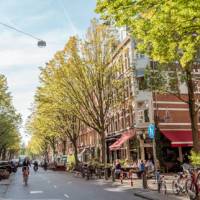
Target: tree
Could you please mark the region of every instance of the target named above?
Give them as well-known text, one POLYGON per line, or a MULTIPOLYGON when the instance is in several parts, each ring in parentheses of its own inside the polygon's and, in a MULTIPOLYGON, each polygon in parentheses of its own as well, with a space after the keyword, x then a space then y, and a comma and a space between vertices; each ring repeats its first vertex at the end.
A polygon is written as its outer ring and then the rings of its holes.
POLYGON ((21 117, 20 116, 16 111, 13 105, 12 104, 12 98, 8 90, 7 82, 5 77, 4 75, 0 75, 0 158, 4 159, 8 158, 8 159, 12 157, 16 153, 19 151, 20 147, 19 148, 20 142, 19 125, 21 121, 21 117))
MULTIPOLYGON (((48 144, 50 145, 54 156, 56 153, 56 147, 55 145, 58 140, 62 140, 65 146, 66 144, 66 136, 71 141, 74 148, 74 152, 75 162, 76 166, 78 163, 78 158, 77 141, 79 136, 80 128, 80 121, 76 117, 71 115, 68 108, 68 104, 62 102, 63 97, 56 94, 63 88, 58 88, 56 84, 57 82, 55 74, 55 70, 48 64, 45 68, 41 69, 40 80, 41 83, 36 92, 35 99, 34 108, 32 114, 27 122, 27 130, 31 133, 32 137, 30 144, 28 149, 31 154, 42 153, 47 156, 47 148, 48 144), (37 145, 33 146, 36 140, 46 148, 44 149, 37 145)), ((63 151, 65 155, 66 145, 63 151)))
POLYGON ((153 0, 139 0, 135 1, 129 0, 97 0, 97 12, 101 13, 102 17, 107 20, 114 22, 118 25, 123 25, 128 26, 133 36, 136 40, 138 49, 155 61, 157 61, 161 64, 169 64, 178 66, 185 80, 188 91, 188 100, 189 110, 193 140, 193 147, 195 152, 200 151, 200 143, 198 127, 198 112, 200 108, 198 101, 199 97, 199 94, 195 95, 195 89, 197 85, 198 79, 195 79, 193 72, 195 68, 200 69, 199 60, 200 34, 200 14, 198 10, 200 7, 199 0, 189 1, 174 0, 170 1, 164 0, 159 1, 153 0))
POLYGON ((55 69, 58 78, 56 78, 57 82, 57 88, 63 88, 58 90, 57 97, 62 95, 62 103, 69 105, 69 107, 74 116, 86 125, 96 131, 100 135, 101 153, 101 160, 104 164, 106 161, 105 156, 106 152, 105 141, 105 133, 108 126, 109 112, 112 107, 113 109, 114 101, 114 92, 118 93, 119 99, 122 91, 121 89, 123 84, 123 80, 116 77, 119 75, 119 66, 112 64, 112 56, 117 42, 114 33, 108 26, 100 24, 95 20, 93 20, 89 29, 86 35, 86 39, 82 42, 75 37, 71 37, 65 47, 64 51, 58 53, 49 64, 55 69))

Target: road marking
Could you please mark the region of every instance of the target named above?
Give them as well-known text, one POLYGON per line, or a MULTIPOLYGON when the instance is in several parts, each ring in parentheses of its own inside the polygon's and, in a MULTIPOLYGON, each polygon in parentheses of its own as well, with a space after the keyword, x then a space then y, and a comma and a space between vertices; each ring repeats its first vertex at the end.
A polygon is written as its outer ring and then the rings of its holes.
POLYGON ((30 194, 39 194, 43 193, 43 191, 30 191, 30 194))
POLYGON ((56 184, 55 186, 54 184, 54 188, 57 188, 56 184))
POLYGON ((71 198, 66 194, 63 195, 67 198, 71 198))

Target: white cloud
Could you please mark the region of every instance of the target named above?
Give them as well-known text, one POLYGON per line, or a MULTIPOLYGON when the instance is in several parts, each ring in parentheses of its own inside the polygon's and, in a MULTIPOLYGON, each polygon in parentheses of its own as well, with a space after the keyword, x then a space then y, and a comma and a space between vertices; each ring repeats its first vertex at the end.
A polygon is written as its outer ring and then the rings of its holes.
MULTIPOLYGON (((37 41, 33 40, 30 38, 16 34, 9 34, 4 32, 0 33, 1 40, 0 41, 0 72, 6 75, 8 82, 10 92, 11 91, 13 98, 13 102, 16 108, 22 115, 24 123, 27 117, 30 113, 29 109, 33 101, 34 93, 38 83, 39 70, 38 67, 43 66, 50 60, 57 51, 62 49, 67 39, 71 35, 70 30, 66 35, 64 30, 55 30, 44 34, 40 37, 44 38, 47 42, 47 48, 38 48, 36 45, 37 41)), ((21 129, 23 140, 26 140, 24 127, 21 129)))

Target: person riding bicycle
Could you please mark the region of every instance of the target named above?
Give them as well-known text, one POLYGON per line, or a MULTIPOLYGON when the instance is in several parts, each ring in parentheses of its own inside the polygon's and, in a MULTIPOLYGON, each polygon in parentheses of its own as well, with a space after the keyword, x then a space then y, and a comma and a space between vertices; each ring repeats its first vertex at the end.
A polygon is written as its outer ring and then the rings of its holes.
POLYGON ((23 182, 24 180, 25 185, 27 185, 27 182, 29 174, 29 166, 31 166, 31 164, 28 158, 25 158, 25 159, 22 166, 23 178, 23 182))
POLYGON ((37 160, 35 160, 33 164, 34 166, 34 171, 37 171, 38 169, 38 165, 39 167, 37 160))
POLYGON ((33 164, 35 168, 36 166, 38 169, 38 163, 36 159, 33 164))
POLYGON ((22 165, 22 172, 24 172, 27 168, 28 170, 29 172, 29 166, 31 166, 30 162, 28 158, 25 158, 22 165))

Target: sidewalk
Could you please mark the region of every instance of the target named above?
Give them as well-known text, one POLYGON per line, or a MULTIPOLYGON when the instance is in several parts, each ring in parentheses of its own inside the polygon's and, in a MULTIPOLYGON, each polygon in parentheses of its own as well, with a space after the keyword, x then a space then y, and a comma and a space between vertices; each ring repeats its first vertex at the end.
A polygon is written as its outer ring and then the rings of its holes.
POLYGON ((11 182, 11 175, 9 179, 4 179, 0 181, 0 197, 1 197, 6 193, 7 189, 11 182))
POLYGON ((189 198, 185 195, 175 196, 172 191, 172 182, 175 178, 175 175, 173 174, 165 174, 165 178, 167 185, 167 195, 159 194, 157 191, 157 185, 154 179, 149 179, 148 181, 148 185, 149 189, 143 189, 142 182, 142 180, 140 179, 133 179, 133 186, 131 186, 131 181, 129 180, 125 180, 124 179, 123 184, 121 184, 120 180, 115 180, 117 181, 111 184, 115 185, 124 185, 128 186, 133 189, 133 191, 134 195, 140 197, 144 199, 151 200, 188 200, 189 198))

